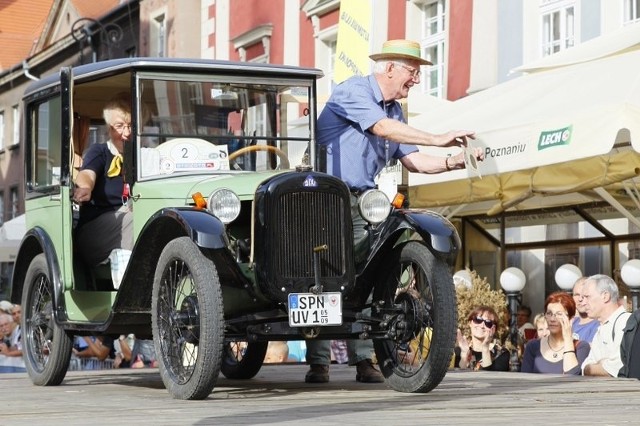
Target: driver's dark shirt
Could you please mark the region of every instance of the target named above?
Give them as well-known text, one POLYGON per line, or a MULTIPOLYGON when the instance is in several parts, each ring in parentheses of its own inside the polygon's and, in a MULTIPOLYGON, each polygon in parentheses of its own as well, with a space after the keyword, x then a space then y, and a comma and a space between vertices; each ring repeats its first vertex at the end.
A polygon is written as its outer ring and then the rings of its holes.
POLYGON ((79 227, 106 212, 116 210, 122 206, 122 197, 124 181, 123 176, 107 177, 107 173, 109 169, 113 156, 106 143, 92 144, 85 153, 81 170, 93 170, 96 174, 96 183, 91 195, 91 201, 81 204, 78 225, 79 227))

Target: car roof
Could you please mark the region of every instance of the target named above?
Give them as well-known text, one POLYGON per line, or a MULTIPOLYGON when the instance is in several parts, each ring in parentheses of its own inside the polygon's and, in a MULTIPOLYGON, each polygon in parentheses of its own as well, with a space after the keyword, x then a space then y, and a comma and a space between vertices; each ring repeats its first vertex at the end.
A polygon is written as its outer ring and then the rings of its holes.
MULTIPOLYGON (((318 69, 293 66, 231 61, 182 58, 152 58, 141 57, 137 58, 123 58, 97 62, 78 66, 73 68, 74 81, 89 80, 108 76, 114 74, 135 70, 160 71, 168 72, 175 71, 183 72, 187 71, 196 73, 200 71, 225 73, 232 71, 238 75, 260 72, 273 77, 313 77, 317 79, 323 77, 323 72, 318 69)), ((57 85, 60 81, 58 72, 49 75, 29 85, 26 90, 24 96, 28 97, 32 94, 48 87, 57 85)))

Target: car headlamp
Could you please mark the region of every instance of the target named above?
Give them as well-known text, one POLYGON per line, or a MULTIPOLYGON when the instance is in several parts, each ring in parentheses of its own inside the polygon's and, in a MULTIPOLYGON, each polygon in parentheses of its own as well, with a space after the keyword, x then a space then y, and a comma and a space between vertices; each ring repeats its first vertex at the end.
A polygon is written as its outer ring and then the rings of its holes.
POLYGON ((362 217, 371 224, 378 224, 384 221, 389 216, 391 209, 390 201, 384 192, 375 189, 371 189, 363 193, 358 200, 359 210, 362 217))
POLYGON ((209 196, 208 203, 208 209, 226 225, 236 219, 239 215, 241 205, 239 197, 231 190, 226 188, 221 188, 216 190, 209 196))

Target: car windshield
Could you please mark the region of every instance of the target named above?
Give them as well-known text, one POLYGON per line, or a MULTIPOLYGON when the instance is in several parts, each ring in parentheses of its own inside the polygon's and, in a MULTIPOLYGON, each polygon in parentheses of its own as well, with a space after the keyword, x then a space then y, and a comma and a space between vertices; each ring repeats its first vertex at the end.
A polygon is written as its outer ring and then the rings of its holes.
POLYGON ((143 75, 138 78, 141 103, 138 108, 140 125, 138 141, 139 178, 156 178, 169 174, 236 172, 275 170, 286 170, 308 162, 307 155, 311 137, 311 116, 308 103, 312 85, 312 80, 292 79, 275 79, 243 78, 235 76, 191 76, 187 79, 178 79, 165 76, 143 75))

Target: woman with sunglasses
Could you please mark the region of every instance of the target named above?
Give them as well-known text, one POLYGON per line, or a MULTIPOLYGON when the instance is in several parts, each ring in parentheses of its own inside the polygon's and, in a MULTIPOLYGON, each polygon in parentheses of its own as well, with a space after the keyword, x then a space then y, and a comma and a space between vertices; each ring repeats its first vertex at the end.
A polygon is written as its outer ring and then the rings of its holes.
POLYGON ((500 371, 508 371, 509 367, 509 353, 500 344, 495 335, 498 325, 498 316, 493 308, 486 306, 478 306, 472 310, 468 317, 470 332, 470 340, 464 337, 458 329, 458 344, 455 351, 456 357, 455 363, 459 368, 466 369, 500 371))
POLYGON ((588 355, 591 347, 587 342, 573 339, 573 335, 571 323, 571 318, 575 315, 576 307, 574 300, 570 295, 564 292, 556 292, 549 295, 545 302, 545 313, 549 334, 537 340, 530 340, 525 347, 521 371, 531 373, 564 374, 581 374, 581 365, 588 355))

